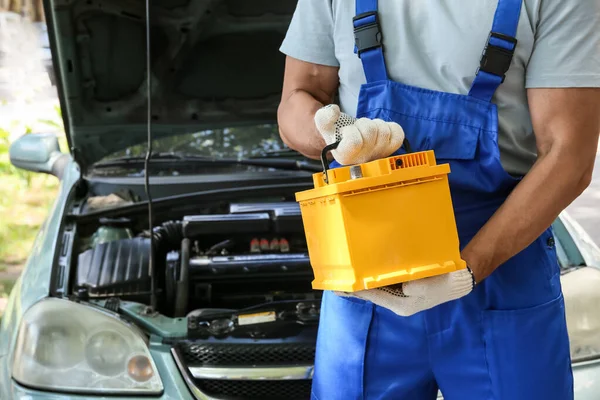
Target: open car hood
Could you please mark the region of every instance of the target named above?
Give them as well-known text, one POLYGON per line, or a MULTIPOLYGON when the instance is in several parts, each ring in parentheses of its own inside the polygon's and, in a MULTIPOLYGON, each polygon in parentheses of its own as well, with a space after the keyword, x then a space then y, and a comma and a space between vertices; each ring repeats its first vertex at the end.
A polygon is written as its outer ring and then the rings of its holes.
MULTIPOLYGON (((296 6, 296 0, 151 0, 151 43, 152 129, 154 138, 158 138, 208 129, 254 123, 274 123, 281 92, 285 58, 278 50, 296 6)), ((145 2, 126 0, 45 0, 50 39, 66 131, 74 157, 84 170, 107 155, 134 145, 145 143, 147 134, 147 88, 145 2)))

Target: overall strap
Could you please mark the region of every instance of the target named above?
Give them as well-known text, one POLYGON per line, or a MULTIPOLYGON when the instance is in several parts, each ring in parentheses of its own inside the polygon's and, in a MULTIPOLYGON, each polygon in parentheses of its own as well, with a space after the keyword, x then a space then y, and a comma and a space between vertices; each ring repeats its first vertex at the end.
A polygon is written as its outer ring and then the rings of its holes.
POLYGON ((379 81, 388 79, 383 50, 381 29, 378 16, 378 0, 356 0, 356 15, 353 19, 355 42, 354 52, 357 53, 362 62, 367 82, 379 81))
POLYGON ((518 24, 522 7, 522 0, 499 0, 496 12, 494 18, 492 30, 489 36, 480 62, 480 66, 469 93, 470 96, 487 101, 491 101, 494 94, 500 85, 504 82, 506 73, 510 67, 517 44, 516 36, 518 24))

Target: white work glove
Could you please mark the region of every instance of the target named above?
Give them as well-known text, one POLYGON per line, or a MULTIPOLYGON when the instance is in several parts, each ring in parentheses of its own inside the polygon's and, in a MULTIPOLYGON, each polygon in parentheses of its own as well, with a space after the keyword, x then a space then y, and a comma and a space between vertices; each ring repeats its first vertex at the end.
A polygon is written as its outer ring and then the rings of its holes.
POLYGON ((407 282, 391 287, 386 287, 359 291, 351 293, 343 292, 335 292, 338 296, 349 297, 354 297, 369 301, 377 305, 388 309, 400 316, 409 316, 436 306, 465 296, 471 292, 476 284, 471 269, 467 268, 446 274, 407 282))
POLYGON ((389 122, 379 119, 372 119, 364 118, 356 119, 342 112, 337 105, 333 104, 319 109, 316 113, 314 119, 316 126, 328 145, 340 141, 339 147, 331 152, 333 156, 341 165, 350 165, 363 163, 390 156, 403 145, 405 135, 403 129, 396 122, 389 122))

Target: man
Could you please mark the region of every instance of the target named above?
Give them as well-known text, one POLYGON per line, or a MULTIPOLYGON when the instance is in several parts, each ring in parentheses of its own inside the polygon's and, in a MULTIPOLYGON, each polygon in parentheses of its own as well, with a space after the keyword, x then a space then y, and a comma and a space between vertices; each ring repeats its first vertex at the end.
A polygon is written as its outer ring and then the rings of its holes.
POLYGON ((439 162, 451 163, 450 185, 461 244, 461 255, 470 268, 439 277, 423 279, 386 290, 377 289, 350 294, 325 292, 323 301, 313 385, 313 400, 381 399, 433 400, 439 388, 447 400, 519 399, 572 400, 573 384, 563 302, 551 224, 560 212, 584 190, 590 182, 600 129, 600 0, 380 0, 300 0, 281 50, 287 55, 283 95, 278 114, 282 139, 291 147, 315 159, 325 145, 339 141, 333 166, 357 163, 404 152, 400 145, 406 136, 414 152, 433 149, 439 162))

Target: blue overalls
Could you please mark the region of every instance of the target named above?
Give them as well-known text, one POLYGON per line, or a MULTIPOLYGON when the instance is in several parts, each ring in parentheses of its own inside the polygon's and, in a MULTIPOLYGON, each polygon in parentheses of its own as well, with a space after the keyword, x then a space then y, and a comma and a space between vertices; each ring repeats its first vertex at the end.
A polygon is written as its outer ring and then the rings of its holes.
MULTIPOLYGON (((399 317, 386 309, 360 299, 341 297, 325 291, 318 337, 312 399, 327 400, 391 399, 396 400, 433 400, 440 389, 446 400, 568 400, 573 398, 573 383, 568 337, 553 234, 550 227, 530 246, 501 266, 466 297, 408 317, 399 317)), ((499 0, 491 34, 481 64, 468 95, 445 93, 406 85, 388 79, 377 17, 377 0, 357 0, 355 23, 356 49, 362 62, 367 81, 361 88, 356 117, 379 118, 400 123, 414 151, 433 149, 440 163, 450 163, 451 169, 449 179, 461 245, 466 245, 504 201, 520 179, 507 173, 501 164, 497 141, 498 133, 497 106, 490 101, 509 68, 516 43, 515 37, 522 4, 522 0, 499 0)))

